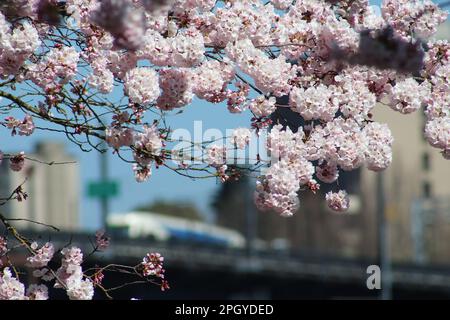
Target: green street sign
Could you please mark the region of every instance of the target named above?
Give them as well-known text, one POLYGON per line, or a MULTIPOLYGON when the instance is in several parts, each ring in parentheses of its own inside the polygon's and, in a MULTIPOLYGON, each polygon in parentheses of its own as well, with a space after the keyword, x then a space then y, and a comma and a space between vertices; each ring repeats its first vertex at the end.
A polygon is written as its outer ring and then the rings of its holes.
POLYGON ((93 182, 89 182, 88 185, 88 195, 89 197, 98 198, 108 198, 113 197, 118 195, 119 191, 119 185, 117 181, 97 181, 93 182))

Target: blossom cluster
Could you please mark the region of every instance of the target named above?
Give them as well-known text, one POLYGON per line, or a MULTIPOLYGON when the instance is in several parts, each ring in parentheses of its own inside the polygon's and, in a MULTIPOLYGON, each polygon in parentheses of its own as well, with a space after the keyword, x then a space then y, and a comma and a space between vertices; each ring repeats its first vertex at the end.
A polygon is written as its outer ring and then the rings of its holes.
MULTIPOLYGON (((302 185, 312 190, 318 186, 314 176, 324 183, 334 183, 338 178, 340 169, 347 171, 353 170, 365 165, 371 170, 378 171, 387 168, 392 160, 392 152, 391 148, 393 140, 390 130, 385 124, 370 122, 361 127, 359 123, 352 118, 337 117, 323 125, 316 125, 308 134, 308 139, 305 139, 305 133, 299 130, 295 134, 288 128, 284 130, 281 125, 274 126, 269 134, 267 147, 271 154, 273 162, 263 179, 259 181, 255 197, 257 203, 260 208, 270 208, 285 216, 293 215, 299 204, 297 193, 302 185), (316 167, 313 165, 314 160, 320 164, 316 167)), ((333 204, 330 208, 337 208, 333 204)))
POLYGON ((440 23, 444 22, 447 16, 436 4, 429 0, 385 0, 382 7, 383 16, 387 22, 392 24, 400 34, 407 36, 416 35, 420 37, 428 37, 432 35, 437 31, 436 28, 440 23))
POLYGON ((165 269, 163 267, 164 257, 159 253, 148 253, 143 259, 142 265, 143 269, 142 273, 143 273, 144 276, 155 276, 160 278, 164 278, 165 269))
MULTIPOLYGON (((45 300, 49 299, 49 289, 53 280, 53 287, 57 289, 64 289, 67 295, 70 300, 91 300, 94 296, 94 291, 101 283, 105 276, 102 270, 107 270, 107 267, 103 268, 95 268, 95 273, 90 275, 84 271, 82 266, 83 260, 83 254, 80 248, 74 246, 70 247, 66 246, 59 253, 61 256, 61 263, 59 268, 54 270, 49 266, 49 262, 56 263, 54 244, 49 242, 40 247, 37 242, 34 242, 28 247, 30 254, 27 258, 27 266, 33 269, 32 275, 37 282, 30 284, 27 289, 24 284, 19 279, 19 274, 17 268, 13 268, 14 276, 10 263, 0 271, 0 300, 45 300)), ((127 269, 143 269, 137 275, 143 277, 153 276, 159 278, 161 282, 161 290, 169 289, 168 283, 164 276, 165 271, 163 268, 164 257, 157 253, 149 253, 143 258, 143 262, 135 267, 130 267, 127 269)), ((101 231, 96 233, 97 246, 94 250, 105 250, 110 242, 106 235, 101 231)), ((0 236, 0 258, 8 252, 6 240, 0 236)))
POLYGON ((38 250, 38 243, 34 241, 31 245, 31 249, 35 250, 35 254, 34 255, 27 258, 30 267, 35 268, 41 268, 46 266, 53 257, 54 253, 54 249, 53 244, 47 242, 47 243, 40 248, 38 250))
POLYGON ((450 159, 450 43, 446 41, 434 41, 430 43, 430 48, 425 58, 425 67, 423 73, 424 77, 428 80, 431 85, 431 89, 429 94, 425 112, 427 120, 425 127, 425 136, 431 146, 440 149, 445 159, 450 159))
POLYGON ((44 285, 30 285, 26 293, 24 284, 20 282, 17 278, 13 276, 10 269, 7 267, 3 269, 2 274, 0 278, 0 300, 48 300, 48 288, 44 285))
MULTIPOLYGON (((174 153, 170 148, 170 126, 167 115, 178 114, 199 99, 216 104, 223 102, 231 113, 239 114, 247 110, 252 114, 251 126, 256 134, 263 128, 272 127, 267 146, 272 158, 256 185, 255 201, 260 209, 271 209, 287 216, 292 215, 299 205, 298 192, 305 190, 315 191, 324 183, 338 184, 340 170, 348 171, 364 167, 375 172, 387 168, 392 160, 392 136, 388 127, 373 117, 373 109, 387 106, 400 113, 424 112, 426 116, 424 135, 430 145, 440 150, 445 159, 450 158, 450 122, 449 101, 450 47, 448 42, 429 40, 448 14, 430 0, 383 0, 379 15, 369 5, 369 1, 275 0, 270 1, 250 0, 183 0, 163 1, 135 0, 79 0, 55 1, 64 13, 59 19, 47 19, 52 15, 42 13, 43 0, 8 2, 0 7, 0 75, 6 82, 0 85, 13 92, 19 87, 29 93, 26 98, 38 96, 36 106, 18 94, 15 99, 0 90, 0 95, 26 113, 22 121, 10 116, 1 123, 18 135, 27 136, 36 132, 33 118, 55 123, 73 142, 92 144, 89 135, 105 140, 112 151, 122 158, 127 151, 137 182, 147 181, 154 167, 165 165, 174 153), (286 107, 293 114, 288 127, 272 122, 271 115, 286 107)), ((212 167, 217 177, 226 181, 234 169, 226 165, 227 151, 223 146, 213 144, 203 149, 206 173, 212 167)), ((349 205, 343 190, 327 195, 325 200, 331 208, 342 211, 349 205)), ((250 130, 238 127, 232 137, 235 148, 244 150, 249 142, 250 130)), ((23 169, 24 155, 11 158, 11 170, 23 169)), ((190 170, 185 161, 178 170, 190 170)))

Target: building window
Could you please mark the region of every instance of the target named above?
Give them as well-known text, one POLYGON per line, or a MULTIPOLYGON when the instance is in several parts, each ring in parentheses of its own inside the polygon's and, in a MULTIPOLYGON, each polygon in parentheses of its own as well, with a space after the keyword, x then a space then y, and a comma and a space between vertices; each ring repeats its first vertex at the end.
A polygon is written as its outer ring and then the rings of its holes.
POLYGON ((431 186, 429 182, 424 182, 423 185, 423 197, 426 198, 430 198, 431 196, 431 186))
POLYGON ((428 144, 428 142, 425 136, 425 133, 424 135, 427 119, 427 118, 424 112, 420 113, 422 114, 422 133, 421 131, 422 141, 427 144, 428 144))
POLYGON ((423 153, 422 158, 422 169, 425 171, 429 171, 430 169, 430 157, 428 153, 423 153))

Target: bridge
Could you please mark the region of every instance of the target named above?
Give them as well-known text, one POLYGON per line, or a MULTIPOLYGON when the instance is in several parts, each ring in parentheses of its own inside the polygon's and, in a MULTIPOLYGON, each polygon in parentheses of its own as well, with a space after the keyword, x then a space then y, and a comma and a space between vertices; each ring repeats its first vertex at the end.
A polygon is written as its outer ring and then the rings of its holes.
MULTIPOLYGON (((164 256, 167 278, 171 282, 172 290, 162 294, 159 290, 142 286, 124 289, 118 296, 125 298, 132 294, 147 298, 163 299, 168 298, 190 299, 260 298, 376 298, 379 292, 367 289, 366 282, 368 275, 366 271, 368 266, 377 263, 375 261, 316 255, 291 254, 287 252, 263 251, 256 251, 252 253, 242 250, 194 245, 187 243, 169 243, 123 238, 112 238, 110 249, 92 256, 85 262, 89 265, 115 263, 137 265, 148 252, 159 252, 164 256)), ((450 298, 450 266, 423 266, 411 264, 393 264, 392 269, 392 277, 394 298, 450 298)), ((79 246, 85 252, 92 252, 92 245, 87 238, 93 239, 92 234, 75 233, 35 233, 27 231, 26 236, 43 242, 50 240, 59 248, 67 245, 70 238, 71 245, 79 246)), ((119 283, 119 279, 110 279, 112 285, 119 283)))

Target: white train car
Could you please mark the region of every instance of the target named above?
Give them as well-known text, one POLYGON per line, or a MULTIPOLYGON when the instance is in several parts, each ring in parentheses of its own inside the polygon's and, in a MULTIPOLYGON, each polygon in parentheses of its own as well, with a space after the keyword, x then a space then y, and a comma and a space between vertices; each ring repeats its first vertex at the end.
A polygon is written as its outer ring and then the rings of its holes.
POLYGON ((151 212, 137 212, 117 213, 113 214, 108 217, 108 227, 112 232, 119 233, 130 238, 152 238, 156 240, 165 242, 170 241, 201 244, 240 249, 245 247, 245 238, 237 231, 206 223, 182 218, 164 215, 151 212))

